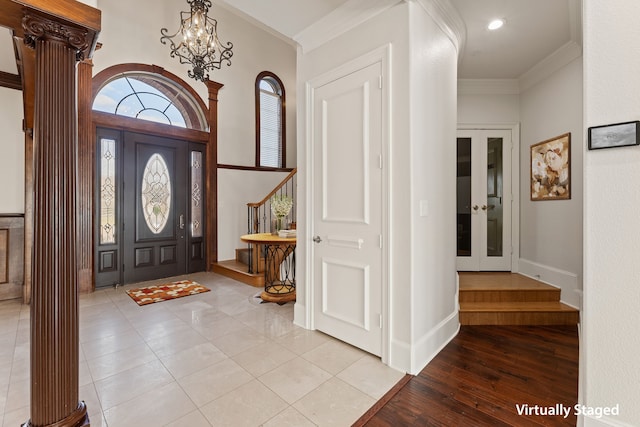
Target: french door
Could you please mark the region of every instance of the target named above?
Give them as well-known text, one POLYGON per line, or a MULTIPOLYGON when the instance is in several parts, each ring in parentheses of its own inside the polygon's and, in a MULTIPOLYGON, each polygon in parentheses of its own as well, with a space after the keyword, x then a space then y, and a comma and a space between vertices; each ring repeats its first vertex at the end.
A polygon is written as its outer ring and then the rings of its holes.
POLYGON ((459 271, 511 271, 511 219, 512 205, 511 172, 511 151, 512 143, 510 130, 458 130, 457 142, 457 267, 459 271))
POLYGON ((97 134, 96 221, 96 247, 95 256, 96 286, 124 284, 200 271, 205 267, 203 178, 204 174, 204 146, 184 141, 130 132, 124 132, 99 128, 97 134))

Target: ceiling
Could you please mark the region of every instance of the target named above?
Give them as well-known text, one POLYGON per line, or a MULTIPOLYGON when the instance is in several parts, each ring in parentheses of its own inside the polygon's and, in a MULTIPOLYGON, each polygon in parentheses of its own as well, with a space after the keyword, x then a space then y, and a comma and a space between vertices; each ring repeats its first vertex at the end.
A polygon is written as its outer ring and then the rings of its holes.
MULTIPOLYGON (((459 79, 517 79, 548 56, 572 42, 580 43, 580 18, 577 13, 580 0, 449 0, 460 16, 466 27, 466 37, 459 67, 459 79), (507 23, 501 30, 490 32, 486 27, 490 20, 501 17, 507 23)), ((335 0, 272 0, 268 1, 242 0, 216 0, 218 4, 240 12, 288 39, 293 39, 309 26, 342 6, 347 8, 351 5, 368 5, 363 1, 335 0)))
POLYGON ((347 2, 348 0, 261 0, 212 0, 217 4, 228 7, 233 10, 239 11, 279 33, 289 39, 293 39, 299 33, 347 2))
MULTIPOLYGON (((568 44, 581 42, 580 16, 578 12, 580 0, 448 0, 458 12, 466 27, 466 37, 459 68, 459 79, 517 79, 541 61, 568 44), (500 30, 491 32, 485 28, 489 20, 498 17, 505 19, 507 24, 500 30)), ((310 26, 340 8, 364 7, 370 3, 356 0, 213 0, 216 4, 232 10, 285 39, 292 40, 310 26)), ((0 71, 17 73, 9 31, 0 27, 0 71)))
POLYGON ((520 77, 550 55, 573 41, 578 43, 578 25, 576 13, 577 3, 570 0, 450 0, 460 15, 466 27, 466 39, 463 54, 460 61, 458 77, 464 79, 515 79, 520 77), (488 22, 496 18, 502 18, 506 23, 501 29, 493 31, 487 29, 488 22))

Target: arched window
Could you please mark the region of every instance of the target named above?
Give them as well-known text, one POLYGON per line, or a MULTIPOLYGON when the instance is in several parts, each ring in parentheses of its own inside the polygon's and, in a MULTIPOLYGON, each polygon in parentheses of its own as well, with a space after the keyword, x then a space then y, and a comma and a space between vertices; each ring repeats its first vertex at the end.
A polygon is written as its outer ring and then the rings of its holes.
POLYGON ((202 130, 206 130, 206 120, 196 100, 185 91, 180 91, 174 83, 157 74, 133 71, 117 75, 101 87, 94 100, 93 110, 181 127, 202 130))
POLYGON ((256 79, 255 88, 256 110, 256 167, 267 167, 284 168, 286 164, 285 112, 285 91, 283 83, 275 74, 266 71, 259 74, 256 79))

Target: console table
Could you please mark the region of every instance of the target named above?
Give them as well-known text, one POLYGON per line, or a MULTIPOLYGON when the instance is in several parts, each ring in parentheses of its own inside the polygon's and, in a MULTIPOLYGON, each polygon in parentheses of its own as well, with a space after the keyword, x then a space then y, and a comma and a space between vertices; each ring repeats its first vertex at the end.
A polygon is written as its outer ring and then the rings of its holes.
POLYGON ((296 237, 289 238, 285 238, 269 233, 259 233, 257 234, 249 234, 241 236, 242 241, 253 244, 263 246, 265 254, 265 284, 264 290, 261 294, 262 300, 270 302, 283 303, 290 301, 295 301, 296 297, 295 264, 295 248, 297 240, 296 237))

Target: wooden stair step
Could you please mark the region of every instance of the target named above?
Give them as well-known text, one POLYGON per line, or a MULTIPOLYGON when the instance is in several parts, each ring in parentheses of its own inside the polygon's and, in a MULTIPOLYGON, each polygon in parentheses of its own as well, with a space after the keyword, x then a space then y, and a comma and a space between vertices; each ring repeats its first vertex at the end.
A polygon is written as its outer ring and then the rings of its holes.
POLYGON ((576 309, 561 302, 541 301, 543 302, 472 302, 460 303, 460 309, 468 311, 477 311, 481 312, 492 311, 500 311, 504 312, 528 310, 529 311, 576 311, 576 309))
POLYGON ((541 302, 460 302, 460 323, 468 325, 568 325, 578 324, 579 320, 579 311, 574 308, 560 302, 541 302))
POLYGON ((213 264, 213 272, 255 287, 264 287, 264 272, 256 273, 249 273, 247 265, 236 260, 226 260, 224 261, 220 261, 213 264))
POLYGON ((511 289, 515 288, 528 289, 544 289, 553 287, 538 280, 516 273, 494 272, 459 272, 460 286, 460 290, 483 289, 511 289))
POLYGON ((459 298, 459 302, 546 302, 559 301, 561 290, 550 285, 545 288, 490 288, 482 289, 478 288, 472 289, 460 289, 459 298))

